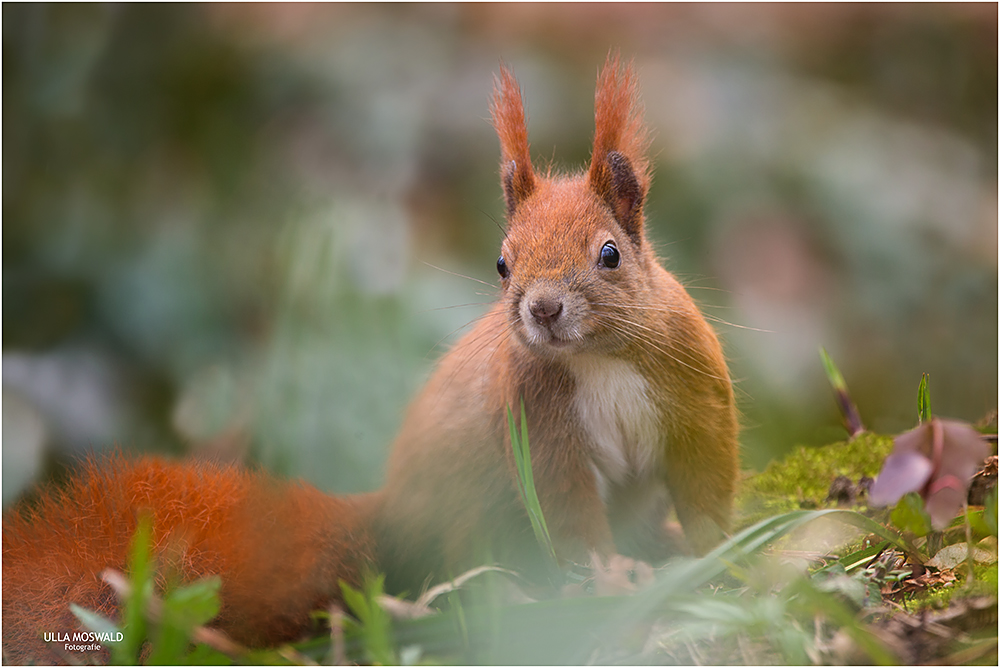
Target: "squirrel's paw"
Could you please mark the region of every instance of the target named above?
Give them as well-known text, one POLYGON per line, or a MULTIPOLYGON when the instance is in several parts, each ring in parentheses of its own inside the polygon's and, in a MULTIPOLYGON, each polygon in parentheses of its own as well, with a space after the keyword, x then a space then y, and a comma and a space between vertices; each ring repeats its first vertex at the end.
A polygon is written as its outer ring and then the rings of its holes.
POLYGON ((563 593, 570 596, 583 594, 601 596, 627 595, 654 581, 653 568, 645 562, 618 554, 612 554, 606 560, 596 553, 592 551, 590 566, 591 578, 580 584, 567 585, 563 593))

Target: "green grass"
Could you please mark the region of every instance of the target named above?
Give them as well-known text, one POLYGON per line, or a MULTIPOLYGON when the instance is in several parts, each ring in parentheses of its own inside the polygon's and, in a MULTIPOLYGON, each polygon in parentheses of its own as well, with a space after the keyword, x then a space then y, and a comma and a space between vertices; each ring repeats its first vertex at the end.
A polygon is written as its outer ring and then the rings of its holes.
POLYGON ((345 583, 340 583, 345 603, 354 616, 354 620, 349 618, 346 632, 357 637, 363 650, 363 658, 365 662, 374 665, 394 665, 400 663, 391 629, 391 621, 389 616, 379 604, 378 599, 383 593, 384 575, 366 579, 363 590, 356 590, 345 583))
POLYGON ((554 548, 536 491, 532 469, 526 412, 522 398, 520 402, 520 430, 516 427, 514 417, 510 407, 507 408, 509 431, 517 473, 518 490, 528 515, 537 541, 543 553, 550 576, 555 583, 560 581, 558 560, 554 548))
POLYGON ((928 385, 929 377, 925 372, 921 378, 918 388, 918 424, 930 421, 932 415, 928 385))
POLYGON ((85 628, 98 633, 121 634, 121 642, 110 642, 111 662, 116 665, 135 665, 141 663, 152 665, 229 665, 233 658, 201 642, 195 631, 216 617, 221 607, 219 596, 221 578, 209 577, 178 586, 171 586, 157 599, 156 584, 156 566, 153 554, 153 527, 149 516, 142 516, 131 542, 127 580, 117 573, 102 574, 123 601, 121 626, 95 612, 72 605, 72 611, 85 628))

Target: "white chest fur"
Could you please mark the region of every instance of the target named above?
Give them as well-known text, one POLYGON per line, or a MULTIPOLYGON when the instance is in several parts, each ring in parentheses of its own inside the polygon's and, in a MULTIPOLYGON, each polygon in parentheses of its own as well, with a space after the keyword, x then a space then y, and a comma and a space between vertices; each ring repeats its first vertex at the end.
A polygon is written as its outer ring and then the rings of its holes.
POLYGON ((574 360, 571 369, 576 381, 575 408, 585 433, 589 435, 593 445, 593 466, 602 498, 607 502, 610 485, 622 485, 632 480, 641 482, 655 473, 660 461, 661 442, 659 418, 650 394, 648 384, 631 363, 622 360, 600 357, 587 357, 574 360))

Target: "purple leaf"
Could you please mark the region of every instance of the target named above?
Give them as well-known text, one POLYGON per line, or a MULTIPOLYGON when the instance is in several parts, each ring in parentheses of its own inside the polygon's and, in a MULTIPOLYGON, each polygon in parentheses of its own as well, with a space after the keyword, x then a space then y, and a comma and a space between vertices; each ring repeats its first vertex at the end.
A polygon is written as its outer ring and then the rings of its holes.
POLYGON ((962 507, 967 494, 970 480, 990 451, 989 446, 977 431, 964 422, 934 418, 917 428, 896 437, 893 451, 886 459, 869 496, 873 505, 887 505, 895 503, 907 492, 918 491, 923 499, 934 528, 940 531, 954 518, 962 507))
POLYGON ((921 490, 929 479, 933 469, 930 459, 919 453, 911 452, 894 452, 887 457, 879 474, 872 487, 869 498, 872 504, 877 506, 894 505, 906 493, 921 490))

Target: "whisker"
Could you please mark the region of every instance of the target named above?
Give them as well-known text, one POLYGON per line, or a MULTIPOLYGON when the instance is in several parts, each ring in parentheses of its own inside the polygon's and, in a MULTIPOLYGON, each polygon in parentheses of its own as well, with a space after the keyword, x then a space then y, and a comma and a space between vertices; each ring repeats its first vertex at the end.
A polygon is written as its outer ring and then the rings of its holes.
POLYGON ((596 306, 601 306, 613 309, 617 312, 626 312, 632 310, 638 309, 662 312, 666 313, 679 314, 688 313, 689 311, 682 309, 677 309, 665 306, 650 306, 630 305, 622 308, 620 304, 603 302, 590 302, 596 306))
POLYGON ((703 313, 703 317, 708 320, 720 324, 735 328, 763 333, 775 333, 775 331, 771 330, 738 324, 730 322, 718 317, 703 313))
MULTIPOLYGON (((475 360, 479 355, 481 351, 488 347, 493 347, 493 352, 490 356, 490 361, 501 347, 502 339, 508 335, 512 328, 512 324, 506 321, 504 326, 499 328, 490 336, 485 337, 475 348, 465 355, 463 360, 458 364, 446 380, 445 384, 442 389, 440 396, 445 396, 445 391, 465 367, 469 363, 475 360)), ((488 315, 494 313, 491 311, 488 315)))
POLYGON ((423 359, 427 359, 429 355, 437 349, 441 344, 443 342, 451 337, 455 334, 477 323, 490 315, 491 311, 487 311, 447 333, 443 336, 428 350, 423 359))
POLYGON ((490 287, 496 287, 495 285, 474 277, 469 276, 448 270, 429 263, 425 261, 421 261, 424 265, 445 273, 477 282, 490 287))
POLYGON ((507 232, 503 225, 490 213, 482 209, 477 209, 480 214, 484 215, 492 221, 502 233, 506 240, 507 232))
POLYGON ((460 308, 464 308, 476 306, 484 306, 489 305, 493 302, 480 302, 476 303, 459 304, 432 308, 416 311, 416 313, 420 314, 453 309, 460 308))
MULTIPOLYGON (((626 318, 621 319, 627 324, 649 333, 650 335, 645 336, 645 340, 652 344, 658 343, 652 335, 663 334, 660 330, 646 325, 640 322, 626 318)), ((666 339, 661 342, 668 345, 671 350, 683 354, 693 362, 697 363, 699 358, 690 353, 687 347, 683 345, 675 344, 672 339, 666 339)))
MULTIPOLYGON (((674 353, 682 354, 696 364, 700 361, 682 347, 670 345, 669 349, 663 347, 661 343, 645 332, 659 333, 659 331, 634 321, 620 317, 614 317, 610 314, 597 312, 598 317, 611 324, 622 324, 629 325, 641 331, 630 332, 633 336, 668 358, 679 364, 713 379, 724 381, 725 379, 679 359, 674 353)), ((662 343, 670 344, 669 340, 662 343)))
POLYGON ((692 283, 684 283, 683 285, 684 289, 688 291, 693 290, 697 290, 712 291, 719 292, 727 294, 734 294, 731 290, 726 289, 715 286, 702 286, 696 285, 692 283))
MULTIPOLYGON (((776 333, 772 330, 762 329, 730 322, 717 316, 711 315, 702 311, 701 315, 707 320, 717 323, 735 328, 742 329, 764 333, 776 333)), ((624 310, 634 310, 638 309, 668 313, 683 313, 686 311, 674 309, 668 307, 652 306, 630 305, 624 310)), ((597 302, 593 302, 594 305, 615 308, 616 304, 597 302)))

